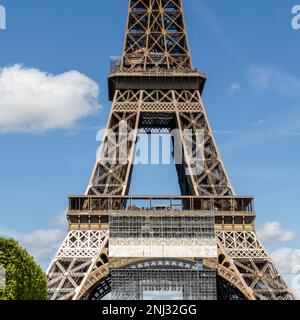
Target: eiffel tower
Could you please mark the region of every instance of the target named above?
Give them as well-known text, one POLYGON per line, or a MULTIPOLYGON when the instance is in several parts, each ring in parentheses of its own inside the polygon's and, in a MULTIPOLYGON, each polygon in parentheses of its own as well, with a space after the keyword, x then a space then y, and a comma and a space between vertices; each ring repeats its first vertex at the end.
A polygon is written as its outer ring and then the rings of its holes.
POLYGON ((122 57, 112 61, 110 74, 108 78, 110 99, 112 106, 100 154, 97 160, 85 196, 70 196, 68 214, 69 232, 48 269, 49 295, 50 300, 98 300, 103 299, 120 300, 173 299, 192 300, 290 300, 295 299, 256 235, 254 226, 255 218, 253 197, 237 196, 232 186, 220 156, 201 98, 207 77, 195 69, 192 64, 181 0, 130 0, 126 33, 122 57), (183 161, 175 165, 182 196, 128 196, 137 142, 139 134, 171 133, 175 128, 179 134, 176 139, 182 145, 183 161), (111 131, 119 140, 113 145, 117 155, 114 161, 108 161, 111 131), (202 171, 195 170, 202 159, 193 156, 203 148, 202 171), (202 130, 203 138, 201 144, 197 138, 197 130, 202 130), (190 132, 189 139, 185 138, 186 129, 190 132))

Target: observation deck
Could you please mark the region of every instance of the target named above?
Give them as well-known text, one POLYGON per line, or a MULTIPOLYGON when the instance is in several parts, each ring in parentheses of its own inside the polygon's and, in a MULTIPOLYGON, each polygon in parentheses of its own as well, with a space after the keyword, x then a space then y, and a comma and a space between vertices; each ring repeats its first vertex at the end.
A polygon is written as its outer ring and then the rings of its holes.
POLYGON ((112 101, 116 90, 199 90, 202 95, 202 93, 207 79, 205 74, 197 71, 197 69, 185 68, 164 69, 154 68, 144 69, 141 67, 129 68, 121 67, 119 60, 112 60, 110 74, 108 77, 109 100, 112 101))
POLYGON ((172 221, 181 218, 187 218, 191 219, 199 217, 213 217, 215 221, 215 226, 216 230, 252 231, 254 227, 255 216, 253 197, 239 197, 235 196, 217 197, 181 196, 69 196, 69 202, 68 220, 70 230, 108 230, 110 217, 135 217, 146 218, 148 217, 159 218, 163 217, 172 221))

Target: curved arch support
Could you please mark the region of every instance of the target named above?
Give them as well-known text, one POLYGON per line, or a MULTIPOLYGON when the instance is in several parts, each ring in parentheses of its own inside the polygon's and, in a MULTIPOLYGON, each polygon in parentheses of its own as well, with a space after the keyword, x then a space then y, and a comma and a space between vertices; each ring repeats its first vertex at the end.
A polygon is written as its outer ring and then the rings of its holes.
POLYGON ((101 252, 98 257, 91 272, 85 281, 82 285, 79 292, 74 296, 73 300, 78 300, 82 299, 91 291, 93 287, 103 279, 109 275, 108 253, 108 249, 106 246, 101 252))
POLYGON ((108 264, 106 264, 95 270, 94 270, 88 278, 85 284, 84 284, 75 300, 80 300, 87 296, 97 284, 107 277, 109 274, 108 264))
POLYGON ((235 265, 233 260, 228 256, 221 243, 218 240, 219 261, 218 268, 217 268, 219 276, 224 279, 230 283, 235 287, 244 295, 246 299, 251 300, 256 300, 252 290, 248 287, 245 281, 239 272, 235 265))

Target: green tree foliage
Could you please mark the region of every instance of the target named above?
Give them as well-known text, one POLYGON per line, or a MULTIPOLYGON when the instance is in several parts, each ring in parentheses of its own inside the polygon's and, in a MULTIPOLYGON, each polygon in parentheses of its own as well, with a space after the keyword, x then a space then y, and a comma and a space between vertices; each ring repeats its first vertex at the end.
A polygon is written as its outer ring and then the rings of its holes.
POLYGON ((0 238, 0 266, 4 267, 6 274, 6 284, 4 289, 0 289, 0 300, 47 300, 47 280, 45 275, 41 268, 36 263, 33 258, 29 255, 25 249, 21 248, 21 247, 16 240, 0 238))

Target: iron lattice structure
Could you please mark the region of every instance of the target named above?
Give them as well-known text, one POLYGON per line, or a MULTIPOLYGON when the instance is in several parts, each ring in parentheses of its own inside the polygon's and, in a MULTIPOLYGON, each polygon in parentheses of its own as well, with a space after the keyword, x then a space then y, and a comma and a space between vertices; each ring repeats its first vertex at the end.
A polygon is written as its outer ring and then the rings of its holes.
POLYGON ((112 62, 109 78, 109 98, 113 102, 106 132, 113 132, 120 138, 114 146, 117 152, 116 159, 123 159, 111 162, 107 161, 109 137, 105 137, 100 156, 95 165, 85 196, 81 197, 70 197, 68 217, 70 230, 47 272, 49 280, 49 295, 52 300, 103 299, 110 291, 113 299, 142 299, 146 291, 179 291, 184 299, 235 299, 264 300, 295 299, 257 237, 254 228, 255 216, 252 197, 237 197, 220 156, 205 110, 201 95, 206 81, 205 75, 193 68, 186 31, 181 0, 130 0, 127 27, 122 58, 112 62), (176 165, 182 197, 139 197, 135 199, 128 196, 138 133, 169 133, 178 128, 184 157, 183 163, 176 165), (188 155, 184 133, 186 129, 191 130, 192 154, 196 154, 199 148, 204 147, 203 171, 195 174, 194 169, 198 160, 188 155), (196 133, 199 128, 204 132, 203 146, 197 144, 196 133), (156 200, 166 201, 171 204, 159 209, 151 204, 156 200), (137 200, 150 203, 146 209, 132 204, 137 200), (145 291, 136 291, 140 287, 145 287, 145 291))

